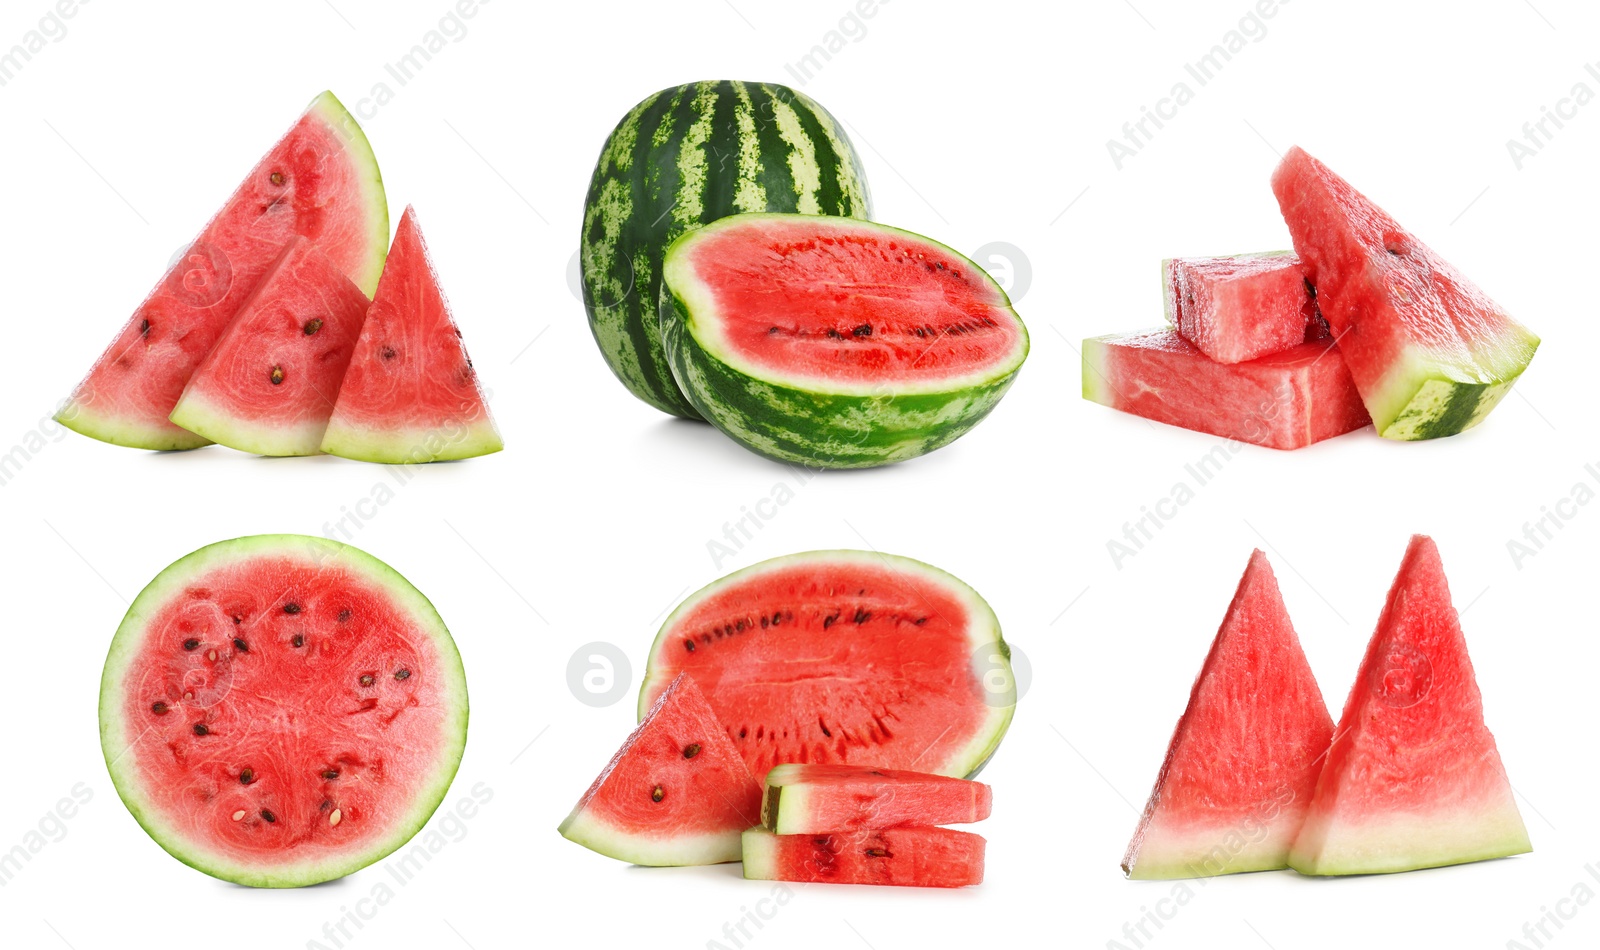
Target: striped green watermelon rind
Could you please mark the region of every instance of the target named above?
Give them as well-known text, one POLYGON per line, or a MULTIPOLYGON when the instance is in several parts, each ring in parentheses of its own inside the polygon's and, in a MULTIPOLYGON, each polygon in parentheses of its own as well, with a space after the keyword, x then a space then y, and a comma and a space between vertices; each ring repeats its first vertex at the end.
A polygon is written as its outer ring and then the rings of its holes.
MULTIPOLYGON (((669 249, 660 296, 662 337, 679 385, 701 416, 745 447, 769 459, 821 469, 869 468, 908 460, 944 447, 967 433, 993 410, 1014 382, 1028 353, 1028 335, 1003 289, 980 267, 968 261, 969 272, 980 275, 1020 331, 1018 346, 1003 362, 962 377, 913 383, 884 380, 867 386, 792 379, 737 365, 707 338, 702 290, 680 260, 695 235, 684 235, 669 249)), ((878 224, 864 225, 881 234, 935 248, 959 261, 967 259, 956 251, 921 235, 878 224)), ((768 216, 756 214, 727 217, 694 233, 708 235, 768 216)))
POLYGON ((335 880, 374 864, 406 844, 426 825, 452 784, 465 750, 469 716, 465 671, 455 642, 431 602, 392 567, 360 549, 321 538, 286 534, 251 536, 214 543, 186 555, 163 570, 136 596, 113 638, 103 670, 99 698, 99 728, 104 759, 118 795, 138 823, 153 840, 181 863, 218 879, 258 888, 297 888, 335 880), (387 593, 417 625, 416 633, 434 644, 440 664, 436 672, 450 684, 454 703, 442 728, 442 743, 433 771, 419 788, 409 810, 395 821, 389 835, 359 852, 319 862, 305 862, 286 868, 257 868, 199 847, 166 817, 143 790, 133 750, 142 732, 124 715, 123 674, 133 665, 146 639, 152 615, 199 576, 236 560, 287 555, 322 566, 345 565, 387 593))
POLYGON ((634 106, 609 136, 597 162, 586 199, 580 253, 582 293, 593 336, 613 373, 634 395, 663 412, 692 419, 702 416, 675 383, 662 343, 657 312, 662 258, 668 245, 682 233, 732 213, 782 211, 866 218, 870 212, 870 197, 859 157, 840 123, 815 100, 780 84, 705 80, 660 91, 634 106))

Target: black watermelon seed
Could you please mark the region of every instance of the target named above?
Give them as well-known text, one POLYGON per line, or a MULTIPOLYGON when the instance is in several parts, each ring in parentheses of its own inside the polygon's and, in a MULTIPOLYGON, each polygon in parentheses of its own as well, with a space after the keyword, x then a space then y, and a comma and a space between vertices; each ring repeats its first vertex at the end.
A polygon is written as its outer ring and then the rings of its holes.
POLYGON ((278 385, 282 383, 285 377, 285 372, 281 366, 276 365, 271 368, 269 375, 269 380, 272 385, 278 385))
POLYGON ((250 652, 246 641, 241 638, 233 638, 233 646, 240 652, 250 652))
POLYGON ((340 772, 336 769, 327 769, 321 773, 322 778, 330 781, 339 778, 340 772))
POLYGON ((301 610, 301 605, 292 602, 284 604, 283 611, 288 614, 298 614, 301 610))
POLYGON ((684 645, 687 652, 694 652, 696 648, 695 642, 691 639, 684 640, 684 645))
POLYGON ((193 733, 197 736, 204 736, 208 735, 209 731, 208 727, 203 723, 195 723, 192 728, 193 733))
POLYGON ((346 622, 351 618, 351 611, 348 609, 342 609, 337 616, 337 621, 341 623, 346 622))
POLYGON ((193 638, 184 640, 182 645, 184 650, 189 651, 197 650, 200 645, 200 640, 193 638))
POLYGON ((665 790, 660 786, 658 785, 653 788, 651 795, 652 801, 658 803, 664 799, 665 795, 665 790))
POLYGON ((698 743, 692 743, 685 747, 682 754, 685 759, 691 759, 700 753, 702 746, 698 743))
POLYGON ((381 351, 381 356, 385 361, 394 359, 397 355, 396 350, 390 346, 385 346, 381 351))
POLYGON ((873 329, 870 324, 864 324, 853 329, 852 334, 857 337, 868 337, 872 335, 873 329))
POLYGON ((141 337, 147 335, 151 326, 150 322, 147 318, 142 320, 140 330, 141 337))
POLYGON ((867 857, 874 858, 885 858, 890 856, 886 849, 876 848, 869 848, 864 852, 867 857))
POLYGON ((394 679, 402 681, 407 679, 411 676, 411 672, 407 669, 401 669, 394 674, 394 679))
POLYGON ((302 647, 304 644, 304 636, 297 634, 291 639, 291 645, 296 648, 302 647))
POLYGON ((259 816, 265 821, 269 823, 275 823, 277 819, 276 815, 271 811, 267 809, 262 809, 259 816))
POLYGON ((314 318, 306 323, 303 327, 303 333, 307 336, 313 335, 319 331, 322 327, 324 322, 321 318, 314 318))
POLYGON ((233 615, 231 618, 233 622, 237 625, 241 624, 243 619, 241 615, 233 615))
POLYGON ((273 185, 282 185, 286 179, 284 175, 281 171, 274 171, 269 177, 269 179, 273 185))
POLYGON ((157 715, 164 715, 168 713, 170 708, 165 702, 157 701, 151 707, 152 712, 157 715))
POLYGON ((244 768, 240 773, 239 778, 240 783, 244 785, 248 785, 253 783, 255 777, 252 769, 248 768, 244 768))

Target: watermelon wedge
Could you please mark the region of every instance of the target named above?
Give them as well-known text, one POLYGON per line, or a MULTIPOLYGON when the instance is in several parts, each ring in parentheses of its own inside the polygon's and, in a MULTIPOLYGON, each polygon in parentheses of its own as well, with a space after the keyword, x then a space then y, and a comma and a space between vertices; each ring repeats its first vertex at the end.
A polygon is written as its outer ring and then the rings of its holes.
POLYGON ((317 538, 278 535, 241 538, 204 547, 164 569, 135 599, 111 643, 100 690, 100 732, 107 765, 122 802, 155 841, 181 862, 221 879, 255 887, 297 887, 334 879, 363 868, 403 846, 433 814, 455 775, 467 739, 468 701, 462 662, 450 634, 431 604, 395 570, 355 548, 317 538))
POLYGON ((1382 873, 1463 863, 1529 852, 1532 848, 1494 739, 1484 722, 1481 697, 1438 552, 1432 539, 1420 535, 1412 538, 1350 693, 1306 817, 1288 863, 1303 874, 1326 875, 1382 873))
POLYGON ((559 828, 562 836, 604 855, 640 865, 669 866, 713 864, 740 860, 740 833, 758 821, 762 791, 690 676, 681 674, 668 686, 559 828))
POLYGON ((1013 382, 1028 352, 1028 334, 1002 289, 980 267, 946 246, 909 232, 852 219, 812 215, 740 214, 723 219, 678 238, 666 251, 661 301, 661 331, 676 380, 698 412, 746 448, 773 459, 822 468, 865 468, 919 456, 956 440, 989 414, 1013 382))
POLYGON ((206 444, 206 438, 179 427, 168 419, 189 379, 292 236, 306 237, 366 294, 375 288, 385 260, 389 220, 377 163, 360 127, 331 93, 324 92, 257 165, 130 318, 55 418, 70 429, 109 443, 149 449, 187 449, 206 444))
POLYGON ((1363 427, 1370 423, 1360 396, 1331 338, 1303 343, 1282 352, 1235 364, 1216 363, 1174 330, 1153 330, 1086 339, 1081 350, 1083 398, 1152 420, 1230 439, 1280 449, 1295 449, 1363 427))
POLYGON ((745 879, 816 883, 886 885, 956 888, 982 883, 986 841, 977 834, 935 827, 864 830, 827 834, 778 835, 759 827, 747 830, 743 836, 743 872, 745 879))
POLYGON ((762 825, 779 835, 809 834, 917 826, 972 823, 988 818, 992 805, 992 789, 983 783, 917 772, 842 765, 785 764, 768 771, 762 809, 762 825))
POLYGON ((1312 794, 1334 727, 1284 605, 1270 564, 1259 549, 1252 556, 1193 688, 1145 810, 1121 866, 1130 879, 1190 878, 1287 867, 1291 844, 1312 801, 1312 794))
POLYGON ((402 217, 382 277, 321 442, 322 451, 352 459, 388 463, 425 462, 468 458, 501 451, 503 444, 433 266, 413 208, 408 206, 402 217))
POLYGON ((1273 174, 1272 185, 1307 275, 1316 288, 1319 304, 1380 435, 1390 439, 1415 440, 1455 435, 1481 422, 1505 395, 1532 359, 1540 340, 1389 215, 1316 159, 1294 146, 1273 174))
POLYGON ((316 455, 369 304, 366 295, 306 239, 294 235, 192 376, 172 413, 170 420, 205 439, 244 451, 271 456, 316 455))
POLYGON ((1307 341, 1328 335, 1297 258, 1290 252, 1266 252, 1223 257, 1177 258, 1162 261, 1167 318, 1177 331, 1210 358, 1223 363, 1238 363, 1281 352, 1307 341))
POLYGON ((650 652, 638 707, 642 718, 680 673, 690 672, 758 781, 777 765, 792 762, 860 764, 962 777, 975 773, 995 751, 1011 721, 1016 697, 1006 646, 991 608, 973 589, 947 573, 909 558, 862 551, 817 551, 771 559, 737 571, 692 594, 667 617, 650 652))

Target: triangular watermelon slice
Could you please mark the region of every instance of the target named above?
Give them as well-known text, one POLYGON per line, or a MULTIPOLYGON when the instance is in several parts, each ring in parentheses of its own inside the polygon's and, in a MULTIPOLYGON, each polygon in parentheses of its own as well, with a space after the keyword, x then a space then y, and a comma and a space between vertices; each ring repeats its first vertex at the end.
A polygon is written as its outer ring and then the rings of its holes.
POLYGON ((1272 569, 1260 549, 1252 555, 1177 726, 1155 786, 1123 862, 1124 871, 1133 879, 1189 878, 1286 867, 1289 849, 1306 811, 1332 731, 1332 722, 1285 608, 1272 569))
POLYGON ((1314 158, 1295 146, 1285 156, 1273 175, 1272 185, 1308 279, 1315 285, 1318 303, 1380 435, 1393 439, 1412 440, 1454 435, 1477 424, 1498 404, 1531 360, 1540 341, 1434 251, 1404 229, 1393 218, 1314 158))
POLYGON ((601 854, 640 865, 669 866, 713 864, 740 860, 742 831, 759 823, 763 792, 690 675, 681 673, 661 696, 558 829, 563 836, 601 854))
POLYGON ((408 207, 401 218, 386 266, 322 444, 323 451, 348 458, 385 463, 422 462, 468 458, 500 451, 504 445, 490 414, 476 374, 439 283, 413 209, 408 207))
POLYGON ((244 451, 273 456, 316 455, 369 303, 367 297, 306 239, 296 236, 288 244, 191 378, 171 415, 172 422, 209 440, 244 451))
POLYGON ((291 237, 299 235, 308 239, 369 295, 376 286, 384 263, 388 226, 386 199, 376 160, 360 127, 333 95, 325 91, 268 152, 130 318, 55 418, 69 428, 109 443, 156 450, 190 449, 208 441, 168 420, 188 380, 291 237))
POLYGON ((1302 873, 1322 875, 1381 873, 1462 863, 1528 852, 1532 848, 1493 737, 1484 724, 1480 693, 1435 543, 1421 535, 1413 536, 1348 699, 1305 822, 1295 842, 1289 864, 1302 873))

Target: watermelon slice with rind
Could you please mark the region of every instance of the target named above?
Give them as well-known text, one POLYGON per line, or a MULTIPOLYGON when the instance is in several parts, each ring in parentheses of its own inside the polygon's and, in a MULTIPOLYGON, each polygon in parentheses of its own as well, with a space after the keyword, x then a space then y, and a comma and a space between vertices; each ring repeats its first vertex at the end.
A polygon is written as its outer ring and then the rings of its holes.
POLYGON ((240 450, 268 456, 300 456, 317 454, 369 303, 366 295, 307 240, 296 235, 288 244, 190 379, 172 413, 171 421, 204 438, 240 450))
POLYGON ((377 286, 387 247, 388 215, 381 175, 370 147, 358 124, 331 93, 324 92, 267 153, 136 310, 55 418, 70 429, 109 443, 156 450, 190 449, 208 442, 168 419, 189 379, 291 237, 298 235, 312 242, 343 273, 369 294, 377 286))
POLYGON ((1390 439, 1413 440, 1454 435, 1476 425, 1499 403, 1532 359, 1540 339, 1370 200, 1301 148, 1291 148, 1273 174, 1272 185, 1307 275, 1316 288, 1318 302, 1380 435, 1390 439))
POLYGON ((1326 335, 1326 327, 1320 317, 1296 255, 1280 251, 1213 257, 1174 258, 1162 261, 1167 318, 1176 330, 1210 358, 1223 363, 1237 363, 1277 353, 1326 335))
POLYGON ((761 789, 690 676, 681 675, 666 689, 558 829, 563 836, 601 854, 638 865, 675 866, 713 864, 740 860, 740 833, 760 820, 761 789))
POLYGON ((1193 688, 1145 810, 1122 864, 1125 872, 1132 879, 1174 879, 1283 868, 1311 799, 1334 726, 1281 598, 1273 571, 1262 551, 1254 551, 1193 688))
POLYGON ((984 878, 986 839, 972 833, 937 827, 915 827, 816 834, 778 835, 758 826, 743 834, 743 872, 745 879, 816 883, 883 885, 955 888, 980 884, 984 878))
POLYGON ((1303 874, 1338 875, 1393 872, 1470 862, 1528 852, 1533 850, 1493 737, 1484 722, 1481 696, 1436 545, 1430 537, 1413 536, 1353 685, 1304 822, 1295 841, 1288 863, 1303 874))
POLYGON ((499 451, 504 447, 472 363, 439 282, 413 208, 407 207, 400 221, 389 256, 322 441, 322 451, 352 459, 388 463, 424 462, 470 458, 499 451))
POLYGON ((869 766, 794 764, 779 765, 766 774, 761 824, 778 835, 822 833, 915 826, 975 823, 990 816, 993 793, 988 785, 974 781, 907 770, 881 769, 869 766))

